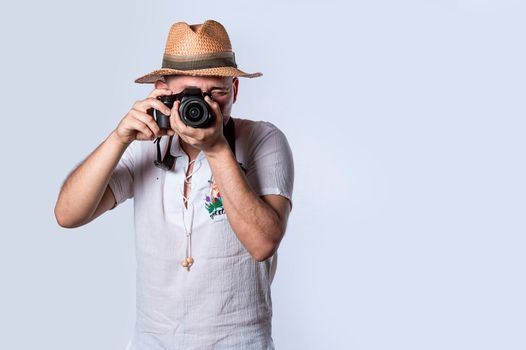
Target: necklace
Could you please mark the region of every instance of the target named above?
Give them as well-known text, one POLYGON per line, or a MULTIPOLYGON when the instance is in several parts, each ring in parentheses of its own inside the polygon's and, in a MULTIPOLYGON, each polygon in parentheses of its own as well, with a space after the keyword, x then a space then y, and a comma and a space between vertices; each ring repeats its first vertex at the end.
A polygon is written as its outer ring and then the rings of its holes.
MULTIPOLYGON (((182 194, 183 200, 184 208, 182 212, 182 221, 186 236, 186 246, 185 259, 181 262, 181 266, 189 271, 195 260, 192 255, 192 233, 194 214, 194 210, 195 208, 193 203, 189 201, 189 197, 186 197, 183 190, 184 184, 188 184, 192 183, 188 180, 193 176, 194 172, 200 168, 200 166, 195 170, 195 160, 190 161, 184 171, 185 176, 184 183, 180 188, 181 196, 182 194), (190 228, 189 230, 186 224, 185 214, 189 211, 190 213, 190 228), (191 174, 187 175, 188 169, 193 162, 194 164, 191 174)), ((212 188, 213 180, 213 173, 210 178, 209 183, 209 188, 210 196, 212 195, 213 187, 212 188)))
MULTIPOLYGON (((183 185, 180 187, 180 191, 183 198, 184 207, 182 211, 182 221, 186 236, 186 247, 185 258, 181 262, 181 266, 189 271, 195 260, 192 254, 192 233, 194 214, 194 204, 189 201, 189 198, 184 195, 184 185, 190 183, 189 179, 192 177, 194 172, 200 168, 200 165, 196 170, 193 166, 191 174, 186 175, 189 167, 193 162, 195 166, 196 159, 190 161, 184 171, 185 176, 183 185), (188 211, 190 214, 190 229, 187 228, 185 215, 188 211)), ((234 155, 236 155, 235 148, 235 129, 233 117, 229 117, 228 121, 224 127, 223 132, 234 155)), ((171 157, 169 159, 160 161, 160 148, 159 144, 157 145, 158 153, 158 162, 155 164, 163 169, 167 170, 171 169, 175 164, 175 160, 169 151, 173 136, 171 136, 169 141, 168 148, 165 158, 171 157), (166 163, 164 167, 157 164, 166 163)), ((212 197, 213 191, 213 174, 210 176, 209 185, 210 198, 212 197)), ((247 172, 240 163, 239 164, 243 171, 247 172)), ((201 161, 199 163, 201 166, 201 161)))

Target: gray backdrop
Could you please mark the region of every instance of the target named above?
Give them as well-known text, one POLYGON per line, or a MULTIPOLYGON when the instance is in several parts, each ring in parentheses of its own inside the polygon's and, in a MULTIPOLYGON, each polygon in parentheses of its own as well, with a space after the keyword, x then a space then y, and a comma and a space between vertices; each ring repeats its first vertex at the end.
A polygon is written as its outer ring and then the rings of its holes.
POLYGON ((281 245, 278 268, 272 291, 274 308, 273 335, 277 349, 525 349, 526 315, 524 268, 526 190, 525 181, 525 4, 519 0, 335 1, 85 1, 28 1, 4 4, 0 12, 2 137, 0 276, 0 349, 124 349, 135 321, 135 272, 132 201, 79 229, 62 229, 56 223, 53 210, 60 186, 68 173, 108 136, 136 100, 145 98, 152 86, 134 84, 132 80, 160 66, 167 34, 173 22, 200 23, 209 18, 222 22, 229 32, 240 68, 265 73, 260 79, 241 79, 239 98, 233 109, 233 116, 274 122, 287 136, 294 154, 296 172, 294 202, 287 233, 281 245))

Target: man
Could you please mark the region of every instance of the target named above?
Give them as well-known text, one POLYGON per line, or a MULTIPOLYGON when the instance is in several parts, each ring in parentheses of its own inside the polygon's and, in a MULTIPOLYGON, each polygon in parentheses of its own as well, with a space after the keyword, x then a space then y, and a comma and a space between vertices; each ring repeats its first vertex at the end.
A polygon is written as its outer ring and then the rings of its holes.
POLYGON ((134 332, 127 349, 274 349, 271 333, 272 306, 270 288, 276 269, 277 249, 285 232, 291 207, 294 173, 292 154, 285 135, 272 123, 231 117, 231 108, 237 97, 239 85, 238 77, 258 77, 261 73, 248 74, 237 68, 228 35, 220 23, 209 20, 199 25, 189 25, 183 22, 175 23, 170 29, 164 55, 162 68, 137 79, 136 83, 155 83, 155 88, 146 99, 137 101, 104 142, 69 175, 62 188, 55 209, 56 219, 61 226, 71 228, 83 225, 130 198, 134 197, 137 264, 137 318, 134 332), (211 125, 201 128, 185 125, 179 113, 180 101, 176 101, 171 109, 156 97, 180 93, 189 87, 196 87, 206 94, 205 100, 213 116, 211 125), (169 116, 170 129, 161 129, 152 116, 154 109, 169 116))

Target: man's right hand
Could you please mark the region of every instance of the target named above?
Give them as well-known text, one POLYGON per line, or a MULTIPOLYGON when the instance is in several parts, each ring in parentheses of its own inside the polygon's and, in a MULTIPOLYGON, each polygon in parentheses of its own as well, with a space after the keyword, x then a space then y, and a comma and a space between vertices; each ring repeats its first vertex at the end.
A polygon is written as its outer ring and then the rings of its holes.
POLYGON ((171 136, 176 133, 172 130, 168 130, 160 129, 157 123, 153 117, 146 112, 151 108, 157 109, 166 115, 171 115, 171 110, 163 103, 157 99, 158 96, 171 95, 173 91, 161 88, 152 91, 146 99, 135 102, 132 108, 120 122, 115 130, 117 137, 123 144, 128 145, 135 140, 153 140, 158 137, 165 136, 171 136))

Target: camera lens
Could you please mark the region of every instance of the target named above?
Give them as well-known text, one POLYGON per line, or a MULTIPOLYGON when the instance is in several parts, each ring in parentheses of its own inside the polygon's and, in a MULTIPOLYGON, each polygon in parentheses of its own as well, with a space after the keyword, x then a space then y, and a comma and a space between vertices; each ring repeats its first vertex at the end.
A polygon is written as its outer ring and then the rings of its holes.
POLYGON ((187 97, 183 97, 181 104, 179 108, 181 118, 184 123, 189 126, 199 128, 203 127, 207 127, 211 121, 211 113, 202 97, 198 96, 191 96, 187 97))
POLYGON ((202 117, 203 111, 201 106, 196 104, 197 105, 192 105, 188 110, 188 119, 190 119, 196 121, 200 119, 202 117))
POLYGON ((212 116, 211 111, 204 99, 202 91, 198 88, 192 87, 187 87, 181 94, 182 96, 179 108, 179 112, 182 122, 188 126, 196 128, 204 128, 209 126, 212 121, 212 116))

